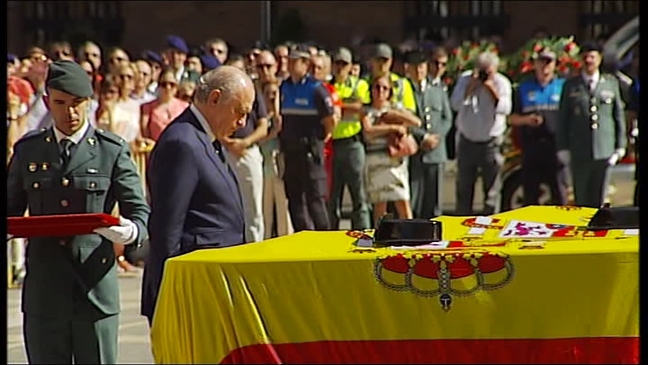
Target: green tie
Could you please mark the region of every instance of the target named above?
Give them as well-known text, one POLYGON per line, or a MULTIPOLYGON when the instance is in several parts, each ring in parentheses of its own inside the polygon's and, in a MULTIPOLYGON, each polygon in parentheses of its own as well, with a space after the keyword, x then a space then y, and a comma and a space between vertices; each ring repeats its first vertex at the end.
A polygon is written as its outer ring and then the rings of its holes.
POLYGON ((69 163, 74 142, 66 138, 60 141, 61 149, 61 158, 64 166, 65 166, 69 163))

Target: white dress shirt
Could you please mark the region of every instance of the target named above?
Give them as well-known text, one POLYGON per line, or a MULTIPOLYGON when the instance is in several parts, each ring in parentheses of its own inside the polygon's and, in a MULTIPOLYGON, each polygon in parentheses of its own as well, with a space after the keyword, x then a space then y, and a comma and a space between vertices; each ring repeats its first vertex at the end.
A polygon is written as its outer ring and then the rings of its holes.
POLYGON ((594 90, 598 84, 600 80, 600 73, 598 70, 592 75, 587 75, 583 73, 582 76, 584 80, 586 85, 590 88, 590 92, 594 90))
POLYGON ((79 144, 86 132, 90 126, 90 124, 87 120, 80 129, 71 135, 66 135, 55 127, 54 125, 53 129, 56 140, 59 145, 62 139, 66 139, 71 140, 75 146, 79 144))
POLYGON ((211 127, 209 125, 206 119, 202 114, 195 106, 194 104, 191 104, 190 107, 191 112, 195 115, 201 125, 208 135, 209 138, 212 143, 216 140, 216 138, 212 131, 211 127))

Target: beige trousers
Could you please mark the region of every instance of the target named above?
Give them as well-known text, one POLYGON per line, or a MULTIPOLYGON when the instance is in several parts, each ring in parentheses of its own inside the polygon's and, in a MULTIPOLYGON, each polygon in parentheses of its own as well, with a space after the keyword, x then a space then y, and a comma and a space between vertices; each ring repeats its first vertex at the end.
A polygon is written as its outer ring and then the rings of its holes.
POLYGON ((283 180, 274 175, 264 177, 263 198, 263 211, 266 230, 265 231, 265 239, 272 238, 272 228, 276 217, 277 234, 280 236, 291 234, 293 231, 288 209, 288 202, 286 196, 283 180))

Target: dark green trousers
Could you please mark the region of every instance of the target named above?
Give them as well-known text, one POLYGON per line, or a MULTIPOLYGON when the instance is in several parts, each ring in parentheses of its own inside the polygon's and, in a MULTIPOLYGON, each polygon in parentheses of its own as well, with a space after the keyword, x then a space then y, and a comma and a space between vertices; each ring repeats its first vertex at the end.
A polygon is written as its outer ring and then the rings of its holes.
POLYGON ((332 189, 329 197, 328 206, 328 213, 332 230, 339 230, 340 212, 345 185, 347 187, 351 196, 353 207, 351 222, 352 229, 359 230, 371 228, 370 214, 366 200, 366 196, 364 182, 365 155, 364 146, 360 140, 352 137, 341 140, 334 140, 333 145, 333 160, 332 189))
POLYGON ((34 364, 117 364, 119 315, 111 315, 97 320, 83 319, 64 319, 25 315, 23 320, 24 338, 28 362, 34 364))
POLYGON ((571 163, 572 176, 575 201, 576 206, 599 208, 603 205, 606 195, 609 181, 609 166, 607 160, 592 160, 590 161, 579 161, 571 163))

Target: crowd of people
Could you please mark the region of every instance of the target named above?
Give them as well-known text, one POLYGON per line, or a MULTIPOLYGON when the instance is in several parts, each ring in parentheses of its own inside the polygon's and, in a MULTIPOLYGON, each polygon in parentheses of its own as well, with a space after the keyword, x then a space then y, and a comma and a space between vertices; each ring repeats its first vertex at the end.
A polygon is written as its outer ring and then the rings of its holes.
MULTIPOLYGON (((451 91, 443 81, 450 54, 442 47, 421 50, 411 46, 404 52, 379 42, 359 53, 343 47, 329 51, 310 44, 280 44, 273 48, 259 45, 242 54, 234 54, 223 39, 210 39, 194 50, 179 36, 167 36, 165 49, 159 52, 149 50, 136 57, 118 47, 105 50, 90 40, 76 50, 67 42, 55 42, 47 50, 32 46, 23 57, 8 54, 7 155, 12 156, 14 143, 30 131, 51 127, 52 121, 42 96, 49 64, 54 60, 74 60, 84 69, 94 88, 88 118, 92 126, 115 133, 130 145, 133 156, 139 156, 141 176, 146 174, 145 158, 167 126, 189 106, 205 72, 227 64, 245 71, 255 82, 256 100, 241 129, 221 141, 229 153, 229 163, 236 172, 244 203, 248 243, 307 229, 326 230, 339 228, 343 191, 348 188, 352 202, 351 226, 356 230, 369 229, 377 218, 391 211, 401 218, 429 218, 442 214, 444 164, 447 160, 446 135, 455 127, 457 165, 456 214, 472 216, 475 184, 481 175, 485 215, 500 212, 503 162, 502 143, 508 126, 516 127, 523 158, 525 204, 539 204, 539 184, 549 182, 553 204, 567 204, 566 177, 571 166, 576 205, 601 206, 606 192, 608 167, 617 163, 627 151, 626 118, 637 119, 638 78, 630 98, 621 95, 617 78, 599 71, 602 58, 601 47, 593 43, 580 47, 584 67, 581 74, 567 81, 556 75, 557 55, 547 48, 534 55, 534 72, 514 90, 508 77, 498 71, 499 55, 486 51, 477 56, 475 69, 463 73, 451 91)), ((126 271, 135 269, 118 251, 120 266, 126 271)))

